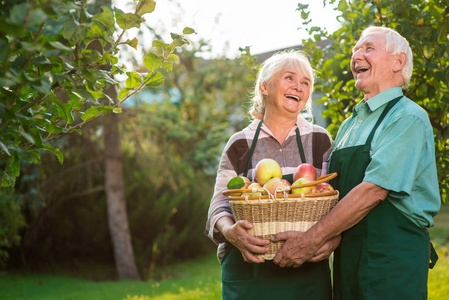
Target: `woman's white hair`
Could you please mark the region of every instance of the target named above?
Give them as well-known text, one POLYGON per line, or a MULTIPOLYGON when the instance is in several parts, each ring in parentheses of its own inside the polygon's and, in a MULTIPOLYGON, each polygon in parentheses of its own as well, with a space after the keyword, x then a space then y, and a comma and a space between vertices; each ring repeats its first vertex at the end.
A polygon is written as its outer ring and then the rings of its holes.
POLYGON ((408 88, 412 74, 413 70, 413 55, 411 49, 407 40, 396 31, 390 28, 374 26, 370 26, 363 31, 361 37, 372 34, 383 34, 385 38, 385 50, 390 53, 394 55, 394 54, 405 53, 407 57, 406 62, 402 70, 402 75, 404 83, 402 87, 405 89, 408 88))
POLYGON ((252 102, 252 106, 250 109, 249 113, 256 119, 262 120, 265 113, 265 100, 261 88, 263 84, 271 83, 275 76, 283 69, 287 67, 294 66, 298 68, 304 75, 310 79, 310 89, 309 97, 306 104, 305 109, 310 116, 312 116, 311 108, 312 104, 312 95, 314 83, 314 71, 307 57, 302 52, 290 49, 276 53, 265 61, 259 70, 253 93, 252 102))

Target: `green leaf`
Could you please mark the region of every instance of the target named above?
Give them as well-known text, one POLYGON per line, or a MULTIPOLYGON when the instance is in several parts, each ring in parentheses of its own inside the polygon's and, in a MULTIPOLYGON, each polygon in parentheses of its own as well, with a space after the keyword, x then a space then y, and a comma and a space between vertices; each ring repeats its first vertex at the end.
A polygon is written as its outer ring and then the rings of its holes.
POLYGON ((240 189, 244 187, 245 186, 245 182, 243 178, 239 176, 238 176, 231 179, 230 180, 227 185, 227 188, 230 189, 240 189))
POLYGON ((106 27, 106 28, 111 35, 114 32, 115 28, 114 29, 115 24, 114 15, 112 11, 107 7, 106 6, 102 6, 102 12, 94 17, 93 20, 97 21, 106 27))
POLYGON ((55 124, 54 123, 50 123, 50 124, 46 126, 46 131, 50 134, 58 134, 63 132, 63 129, 55 124))
POLYGON ((72 128, 70 130, 69 128, 69 133, 74 133, 75 132, 79 134, 80 136, 82 133, 82 131, 80 129, 72 128))
POLYGON ((26 2, 19 4, 13 6, 10 11, 8 20, 10 24, 21 26, 24 24, 28 9, 28 5, 26 2))
POLYGON ((129 93, 130 90, 126 88, 125 88, 121 90, 120 89, 119 95, 118 93, 117 99, 120 100, 124 99, 129 93))
POLYGON ((146 86, 154 87, 158 87, 162 85, 164 82, 165 78, 161 73, 157 72, 155 73, 154 72, 147 74, 147 75, 144 80, 146 86))
POLYGON ((32 64, 35 65, 49 65, 53 64, 47 57, 43 56, 39 56, 37 57, 32 60, 32 64))
POLYGON ((73 122, 72 107, 71 103, 62 103, 59 99, 55 98, 51 98, 52 103, 56 104, 55 109, 56 107, 56 111, 54 111, 54 115, 61 118, 65 120, 66 123, 70 124, 73 122))
POLYGON ((11 156, 11 154, 8 149, 8 148, 5 144, 0 141, 0 146, 3 151, 9 156, 11 156))
POLYGON ((132 47, 137 50, 138 42, 137 38, 132 38, 134 39, 130 40, 129 39, 123 43, 120 44, 126 44, 132 47))
POLYGON ((63 156, 62 152, 58 149, 53 147, 50 143, 48 143, 44 146, 39 148, 39 150, 46 150, 51 152, 56 155, 60 164, 62 164, 64 159, 63 156))
POLYGON ((116 18, 117 22, 118 25, 121 29, 126 30, 133 28, 140 28, 141 23, 145 21, 142 17, 137 14, 128 13, 124 13, 120 10, 116 8, 114 8, 116 18))
POLYGON ((75 20, 74 16, 70 13, 69 16, 64 24, 62 33, 64 38, 68 40, 71 43, 75 43, 79 41, 85 37, 89 28, 87 24, 79 24, 79 22, 75 20))
POLYGON ((163 57, 157 56, 156 54, 152 53, 148 53, 144 58, 144 64, 147 69, 151 71, 154 71, 160 68, 164 60, 163 57))
POLYGON ((136 13, 140 16, 142 16, 147 13, 151 13, 155 10, 156 4, 154 0, 140 0, 138 4, 137 5, 136 13))
POLYGON ((168 45, 172 48, 180 47, 186 44, 187 43, 180 39, 174 39, 170 45, 168 45))
POLYGON ((47 14, 41 9, 39 8, 31 10, 27 18, 27 22, 26 24, 28 28, 30 28, 34 26, 38 26, 47 19, 47 14))
POLYGON ((157 48, 161 48, 165 50, 169 49, 168 48, 168 45, 163 42, 164 41, 158 40, 153 40, 152 45, 152 46, 157 48))
POLYGON ((51 93, 51 86, 52 84, 49 77, 46 75, 40 79, 39 84, 34 84, 30 86, 32 87, 36 90, 47 95, 51 93))
POLYGON ((9 50, 9 43, 6 41, 2 39, 0 39, 0 61, 4 61, 8 54, 9 50))
POLYGON ((19 176, 20 172, 20 159, 17 155, 17 154, 7 160, 6 172, 4 174, 6 177, 6 183, 4 179, 1 186, 14 186, 15 182, 15 179, 19 176))
POLYGON ((175 54, 171 54, 166 58, 168 59, 175 62, 178 62, 179 60, 178 56, 175 54))
POLYGON ((30 143, 33 144, 35 144, 35 140, 33 139, 32 135, 28 133, 21 130, 14 130, 14 132, 18 133, 30 143))
POLYGON ((162 68, 164 68, 170 71, 174 70, 173 69, 173 62, 165 62, 162 64, 162 68))
POLYGON ((126 80, 126 87, 130 89, 135 89, 139 87, 142 83, 142 79, 140 75, 136 72, 128 72, 126 73, 128 77, 126 80))
POLYGON ((87 121, 91 119, 95 118, 103 114, 108 113, 120 113, 122 112, 120 108, 115 108, 111 106, 94 106, 85 111, 81 118, 83 121, 87 121))
POLYGON ((97 100, 99 100, 105 97, 105 93, 104 93, 103 89, 90 89, 89 86, 86 86, 86 89, 92 96, 94 98, 97 100))
POLYGON ((183 30, 183 34, 191 34, 196 33, 194 29, 189 27, 185 27, 183 30))

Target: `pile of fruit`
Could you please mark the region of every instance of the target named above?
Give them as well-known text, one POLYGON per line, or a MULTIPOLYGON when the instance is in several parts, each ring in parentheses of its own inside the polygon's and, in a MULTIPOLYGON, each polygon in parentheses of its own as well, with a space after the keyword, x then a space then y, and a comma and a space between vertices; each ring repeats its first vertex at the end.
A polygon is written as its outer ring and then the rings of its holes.
POLYGON ((282 178, 282 171, 280 165, 273 159, 266 158, 259 161, 255 168, 254 182, 251 182, 247 177, 241 176, 234 177, 228 182, 227 187, 230 190, 246 190, 245 192, 239 191, 229 194, 232 196, 253 196, 266 195, 269 193, 272 195, 282 195, 284 192, 290 194, 299 194, 322 193, 328 192, 334 190, 330 184, 326 183, 319 183, 315 185, 309 185, 308 183, 317 181, 317 173, 315 168, 313 165, 305 163, 300 164, 295 170, 293 174, 293 184, 282 178))

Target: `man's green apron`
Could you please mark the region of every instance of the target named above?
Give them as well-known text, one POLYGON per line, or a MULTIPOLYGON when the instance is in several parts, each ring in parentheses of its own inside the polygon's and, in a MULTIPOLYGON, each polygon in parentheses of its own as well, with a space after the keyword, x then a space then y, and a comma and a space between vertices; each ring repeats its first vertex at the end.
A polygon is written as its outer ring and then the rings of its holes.
MULTIPOLYGON (((436 255, 430 243, 428 232, 415 225, 400 212, 390 201, 390 195, 378 205, 363 219, 356 225, 343 233, 341 242, 334 255, 334 300, 359 300, 376 299, 383 300, 427 299, 427 280, 430 252, 436 255)), ((366 169, 370 162, 371 141, 378 127, 390 109, 399 101, 401 96, 389 102, 370 134, 365 145, 355 146, 334 150, 330 158, 329 172, 337 172, 338 176, 330 182, 334 188, 339 190, 341 199, 352 189, 363 181, 366 169)))
MULTIPOLYGON (((295 299, 327 300, 332 298, 329 263, 327 259, 318 263, 306 263, 298 268, 282 268, 274 264, 272 260, 266 261, 261 264, 248 263, 244 261, 240 251, 231 244, 222 260, 222 293, 223 299, 243 299, 247 300, 254 299, 280 299, 284 300, 295 299)), ((248 160, 244 174, 246 176, 257 141, 262 121, 261 121, 257 129, 251 146, 248 160)), ((301 161, 306 162, 299 131, 297 128, 296 133, 298 146, 301 157, 301 161)), ((292 183, 293 177, 291 173, 283 177, 292 183)))

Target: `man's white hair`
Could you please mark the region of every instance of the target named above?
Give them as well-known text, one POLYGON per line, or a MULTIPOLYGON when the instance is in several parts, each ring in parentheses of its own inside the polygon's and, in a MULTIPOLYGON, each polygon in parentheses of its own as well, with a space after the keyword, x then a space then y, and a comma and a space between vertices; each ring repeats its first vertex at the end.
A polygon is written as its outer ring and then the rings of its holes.
POLYGON ((408 88, 412 74, 413 70, 413 55, 411 49, 407 40, 396 31, 390 28, 374 26, 370 26, 363 31, 361 37, 373 34, 383 34, 385 38, 385 45, 386 51, 392 54, 405 53, 407 57, 406 62, 402 70, 403 84, 404 89, 408 88))

